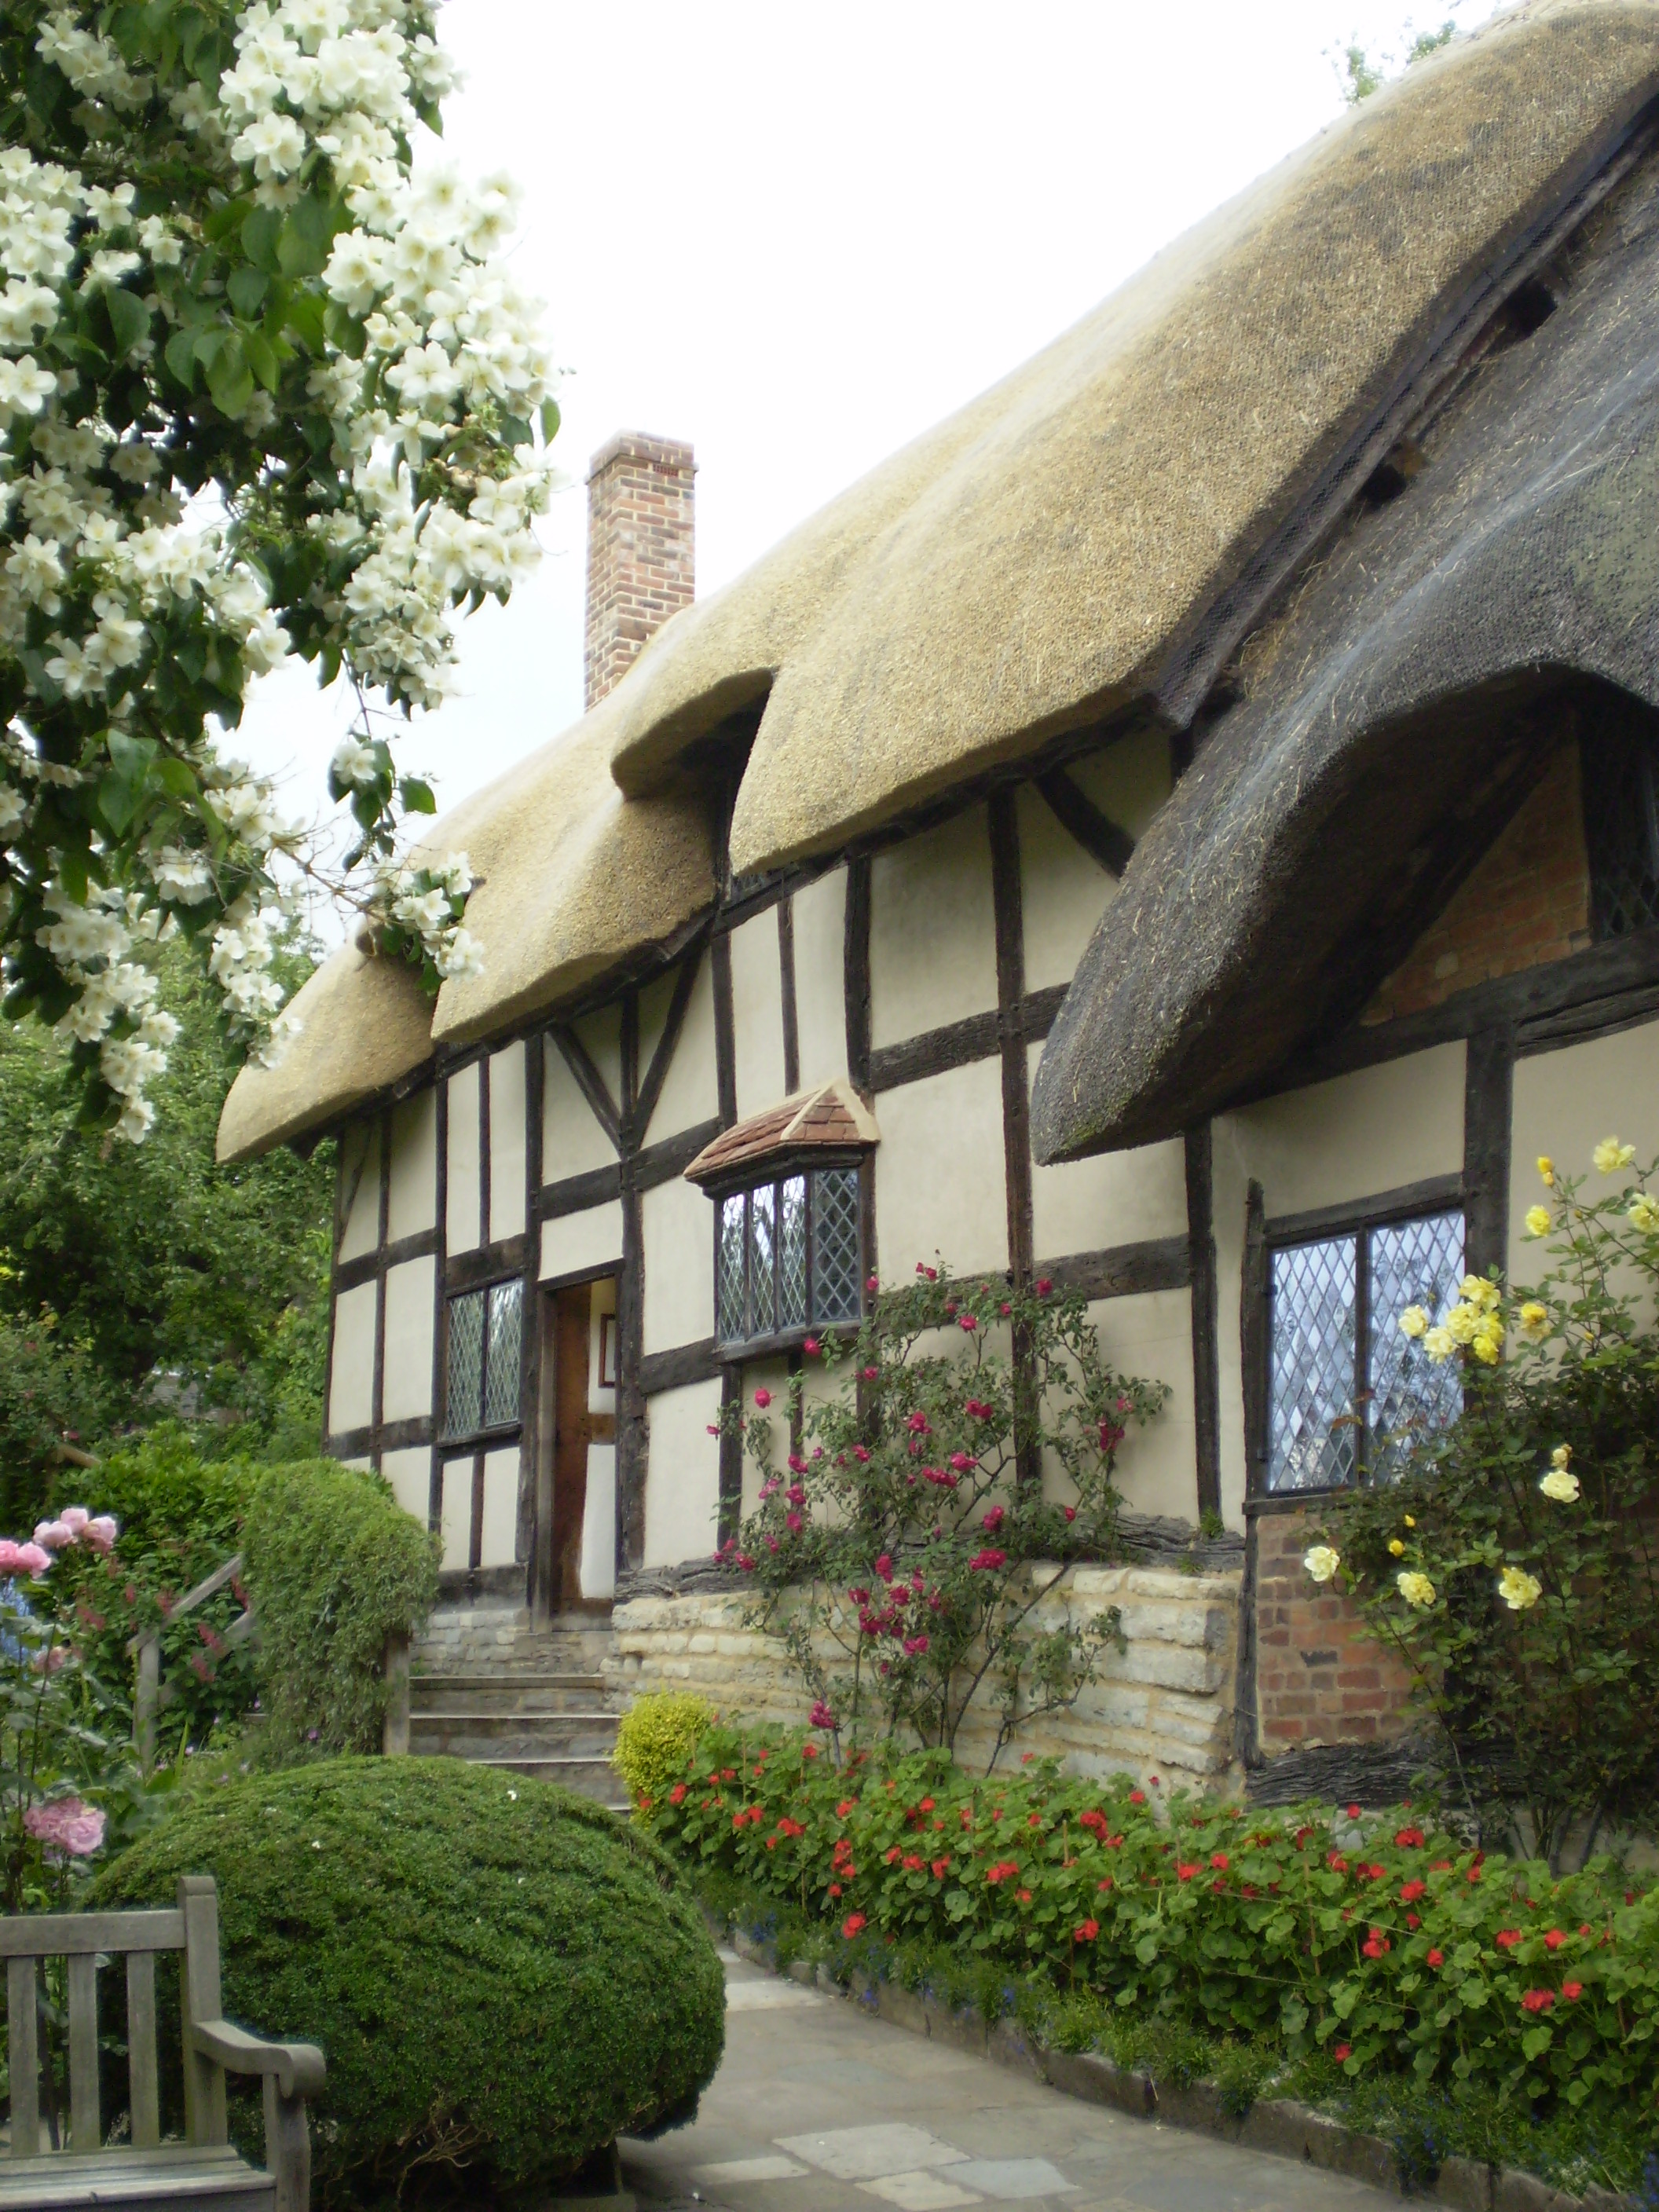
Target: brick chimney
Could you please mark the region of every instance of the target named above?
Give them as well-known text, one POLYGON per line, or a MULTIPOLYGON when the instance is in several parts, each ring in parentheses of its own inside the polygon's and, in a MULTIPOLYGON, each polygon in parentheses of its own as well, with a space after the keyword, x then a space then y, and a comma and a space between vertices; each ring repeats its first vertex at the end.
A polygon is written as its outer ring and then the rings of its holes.
POLYGON ((624 430, 616 434, 593 457, 589 467, 588 557, 585 665, 586 708, 596 705, 625 674, 643 645, 670 615, 691 602, 695 595, 694 460, 691 446, 624 430))

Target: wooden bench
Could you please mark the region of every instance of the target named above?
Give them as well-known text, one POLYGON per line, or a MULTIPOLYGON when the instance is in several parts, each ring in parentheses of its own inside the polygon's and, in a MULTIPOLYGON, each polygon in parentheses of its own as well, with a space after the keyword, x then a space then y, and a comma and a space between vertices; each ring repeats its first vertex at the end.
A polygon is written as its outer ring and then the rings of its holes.
POLYGON ((310 2151, 304 2102, 325 2086, 325 2056, 314 2045, 267 2042, 222 2020, 216 1888, 210 1876, 182 1877, 175 1909, 0 1918, 0 1954, 6 1958, 11 2100, 9 2155, 0 2160, 0 2209, 50 2208, 50 2212, 89 2212, 93 2207, 140 2205, 154 2212, 308 2212, 310 2151), (100 1955, 125 1956, 131 2139, 125 2144, 104 2144, 100 2111, 97 1976, 100 1955), (69 2147, 52 2151, 42 2139, 37 1960, 62 1956, 67 1969, 70 2073, 69 2147), (186 2141, 162 2144, 160 2126, 155 1961, 164 1952, 179 1952, 186 2141), (266 2171, 249 2166, 228 2145, 226 2073, 263 2077, 266 2171))

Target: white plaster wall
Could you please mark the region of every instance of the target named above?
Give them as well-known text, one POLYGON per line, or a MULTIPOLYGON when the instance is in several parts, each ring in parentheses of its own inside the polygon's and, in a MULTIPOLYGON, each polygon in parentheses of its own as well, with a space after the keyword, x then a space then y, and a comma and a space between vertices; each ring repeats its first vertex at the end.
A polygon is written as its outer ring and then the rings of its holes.
POLYGON ((1522 1241, 1524 1212, 1544 1195, 1535 1164, 1540 1153, 1551 1156, 1559 1174, 1586 1177, 1588 1195, 1594 1199, 1619 1186, 1596 1173, 1590 1158, 1595 1144, 1611 1135, 1636 1146, 1637 1164, 1645 1169, 1659 1152, 1659 1021, 1519 1060, 1515 1068, 1511 1166, 1510 1267, 1518 1281, 1536 1279, 1547 1260, 1542 1246, 1522 1241))
POLYGON ((444 1571, 463 1570, 469 1567, 473 1461, 470 1456, 448 1459, 443 1465, 441 1508, 440 1527, 441 1547, 441 1565, 444 1571))
POLYGON ((616 1151, 586 1101, 556 1045, 550 1039, 544 1041, 543 1172, 544 1182, 550 1182, 616 1164, 616 1151))
POLYGON ((909 1277, 919 1259, 932 1263, 937 1250, 957 1273, 1008 1266, 1000 1060, 989 1059, 880 1094, 875 1105, 883 1139, 876 1148, 877 1222, 882 1279, 890 1283, 909 1277))
POLYGON ((706 1557, 715 1550, 718 1515, 719 1440, 708 1433, 708 1425, 719 1418, 720 1390, 717 1379, 654 1395, 650 1401, 650 1446, 646 1491, 646 1522, 643 1564, 649 1567, 706 1557))
POLYGON ((429 1088, 393 1108, 387 1237, 392 1242, 430 1230, 435 1225, 436 1184, 436 1092, 429 1088))
MULTIPOLYGON (((718 1115, 718 1088, 712 973, 707 953, 698 956, 698 970, 680 1032, 647 1134, 647 1141, 656 1142, 718 1115)), ((641 1082, 659 1038, 675 978, 670 975, 651 988, 641 998, 641 1082)))
POLYGON ((1462 1166, 1465 1051, 1459 1041, 1291 1092, 1221 1118, 1246 1174, 1261 1181, 1269 1218, 1359 1200, 1432 1177, 1459 1174, 1462 1166))
POLYGON ((622 1253, 622 1209, 619 1199, 583 1212, 548 1220, 542 1224, 540 1278, 562 1278, 619 1263, 622 1253))
POLYGON ((490 1144, 490 1242, 497 1242, 521 1234, 525 1227, 526 1174, 526 1045, 518 1040, 489 1059, 490 1144))
POLYGON ((484 1488, 479 1565, 485 1568, 514 1565, 517 1553, 520 1451, 515 1445, 488 1453, 484 1464, 484 1488))
MULTIPOLYGON (((781 1358, 752 1362, 744 1367, 742 1376, 744 1409, 750 1419, 766 1419, 771 1425, 775 1466, 781 1467, 790 1449, 788 1440, 787 1396, 790 1378, 786 1360, 781 1358), (771 1403, 768 1408, 758 1409, 754 1403, 754 1393, 763 1388, 770 1393, 771 1403)), ((760 1474, 746 1451, 743 1460, 740 1518, 746 1518, 758 1508, 760 1474)), ((709 1439, 716 1452, 716 1482, 718 1478, 717 1440, 709 1439)))
POLYGON ((1066 772, 1101 811, 1139 841, 1173 789, 1168 739, 1161 732, 1147 731, 1116 741, 1067 763, 1066 772))
POLYGON ((374 1251, 377 1248, 379 1223, 380 1132, 378 1121, 349 1129, 341 1148, 339 1171, 339 1204, 343 1206, 347 1194, 356 1191, 341 1237, 338 1256, 343 1262, 374 1251))
POLYGON ((785 1095, 780 951, 776 910, 770 908, 734 929, 730 937, 733 998, 737 1106, 739 1118, 753 1115, 779 1102, 785 1095))
POLYGON ((714 1331, 713 1266, 714 1206, 701 1190, 680 1179, 645 1192, 641 1197, 644 1260, 643 1349, 647 1354, 712 1337, 714 1331))
POLYGON ((571 1025, 605 1081, 611 1100, 620 1107, 622 1091, 621 1064, 621 1001, 613 1001, 571 1025))
MULTIPOLYGON (((1032 1168, 1034 1255, 1041 1262, 1075 1254, 1188 1232, 1184 1146, 1178 1139, 1160 1144, 1094 1156, 1075 1163, 1032 1168)), ((1033 1043, 1028 1054, 1028 1074, 1034 1080, 1042 1048, 1033 1043)))
POLYGON ((450 1253, 475 1249, 481 1242, 479 1170, 479 1124, 480 1067, 475 1061, 448 1079, 446 1243, 450 1253))
POLYGON ((872 1040, 876 1046, 896 1042, 997 1006, 994 921, 987 816, 979 806, 876 856, 872 866, 872 1040))
POLYGON ((428 1255, 400 1265, 387 1271, 382 1419, 389 1423, 431 1413, 435 1261, 428 1255))
POLYGON ((604 1600, 613 1596, 615 1586, 616 1521, 615 1446, 608 1443, 589 1443, 584 1497, 584 1517, 579 1565, 579 1585, 584 1600, 604 1600))
POLYGON ((1117 880, 1065 830, 1034 786, 1021 786, 1017 799, 1021 866, 1022 921, 1026 989, 1032 990, 1069 982, 1101 915, 1116 894, 1117 880))
POLYGON ((846 870, 839 867, 797 891, 793 902, 797 1010, 801 1084, 808 1088, 847 1074, 844 980, 846 870))
POLYGON ((397 1503, 424 1528, 428 1522, 431 1455, 425 1448, 392 1451, 383 1455, 381 1472, 390 1484, 397 1503))
POLYGON ((1103 1357, 1119 1372, 1167 1382, 1173 1392, 1164 1410, 1143 1428, 1132 1427, 1118 1453, 1116 1482, 1128 1505, 1137 1511, 1172 1515, 1196 1522, 1197 1499, 1189 1293, 1184 1289, 1119 1297, 1090 1304, 1089 1314, 1098 1332, 1103 1357))
POLYGON ((371 1281, 341 1293, 336 1300, 327 1423, 328 1434, 336 1435, 368 1425, 371 1420, 375 1324, 376 1285, 371 1281))

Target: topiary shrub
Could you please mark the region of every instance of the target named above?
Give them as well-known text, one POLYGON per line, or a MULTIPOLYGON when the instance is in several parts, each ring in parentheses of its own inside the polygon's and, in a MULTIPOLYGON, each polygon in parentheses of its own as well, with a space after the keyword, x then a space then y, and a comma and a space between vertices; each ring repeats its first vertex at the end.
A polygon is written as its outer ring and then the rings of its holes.
POLYGON ((429 1613, 437 1595, 438 1540, 398 1506, 384 1479, 327 1459, 270 1469, 256 1484, 241 1534, 246 1583, 260 1630, 259 1684, 268 1719, 267 1754, 275 1761, 313 1750, 324 1753, 378 1751, 385 1710, 384 1654, 388 1637, 414 1633, 429 1613))
MULTIPOLYGON (((644 2131, 693 2109, 724 2048, 724 1976, 698 1911, 659 1847, 595 1805, 552 1787, 452 1759, 343 1759, 237 1781, 191 1800, 100 1877, 88 1899, 98 1909, 167 1905, 183 1872, 210 1872, 219 1882, 225 2013, 264 2033, 318 2042, 327 2054, 328 2083, 313 2130, 314 2202, 322 2208, 456 2198, 475 2204, 570 2173, 619 2133, 644 2131)), ((256 2155, 263 2141, 252 2102, 233 2122, 233 2135, 256 2155)))
POLYGON ((620 1722, 612 1764, 623 1780, 636 1807, 647 1808, 680 1776, 702 1735, 716 1718, 713 1709, 703 1698, 690 1692, 654 1692, 640 1696, 620 1722))

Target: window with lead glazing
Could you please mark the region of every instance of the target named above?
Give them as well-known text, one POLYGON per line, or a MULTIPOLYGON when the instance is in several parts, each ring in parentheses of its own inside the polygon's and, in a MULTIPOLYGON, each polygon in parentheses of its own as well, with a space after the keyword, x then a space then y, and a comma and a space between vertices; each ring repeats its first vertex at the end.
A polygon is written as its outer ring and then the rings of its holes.
POLYGON ((1648 718, 1634 708, 1602 716, 1581 744, 1584 830, 1589 878, 1593 936, 1601 941, 1659 924, 1659 738, 1648 718))
POLYGON ((1449 1425, 1462 1409, 1458 1363, 1432 1364, 1419 1340, 1403 1334, 1399 1318, 1408 1306, 1420 1306, 1434 1324, 1456 1303, 1464 1269, 1464 1219, 1461 1212, 1446 1212, 1402 1221, 1363 1224, 1342 1235, 1277 1246, 1272 1250, 1270 1279, 1267 1490, 1279 1493, 1327 1489, 1388 1478, 1393 1466, 1418 1437, 1449 1425))
POLYGON ((857 1321, 863 1308, 858 1168, 837 1166, 789 1173, 719 1199, 716 1215, 716 1306, 718 1341, 726 1346, 780 1336, 804 1328, 857 1321))
POLYGON ((447 1364, 444 1431, 447 1441, 518 1425, 520 1417, 522 1297, 522 1281, 515 1278, 453 1297, 448 1300, 447 1364))

